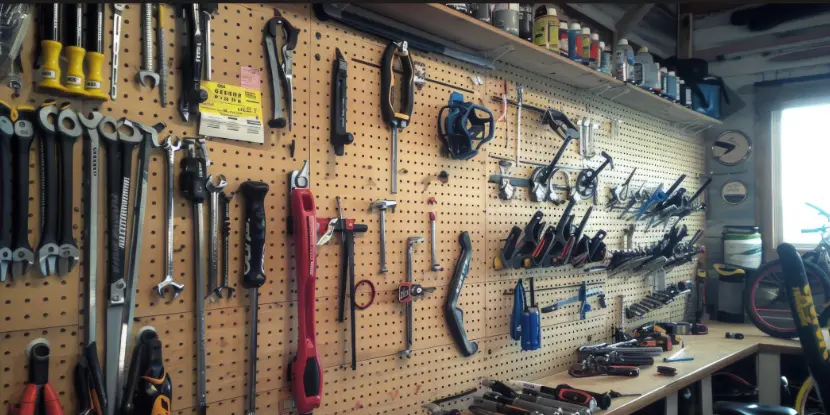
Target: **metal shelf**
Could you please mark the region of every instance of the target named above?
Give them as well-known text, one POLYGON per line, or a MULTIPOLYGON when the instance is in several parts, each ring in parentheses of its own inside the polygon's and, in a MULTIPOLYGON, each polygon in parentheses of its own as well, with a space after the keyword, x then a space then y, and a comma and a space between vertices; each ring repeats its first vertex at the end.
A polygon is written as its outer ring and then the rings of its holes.
POLYGON ((360 7, 458 44, 493 60, 508 63, 529 71, 581 89, 586 89, 596 95, 667 121, 680 123, 683 128, 702 129, 722 123, 715 119, 670 102, 634 86, 628 85, 609 76, 547 50, 440 4, 416 3, 362 3, 360 7))

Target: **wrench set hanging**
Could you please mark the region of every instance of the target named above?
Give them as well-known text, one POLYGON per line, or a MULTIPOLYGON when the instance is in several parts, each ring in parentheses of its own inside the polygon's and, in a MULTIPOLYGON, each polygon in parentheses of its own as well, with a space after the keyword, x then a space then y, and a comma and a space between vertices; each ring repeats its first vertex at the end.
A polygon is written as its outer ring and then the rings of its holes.
POLYGON ((697 200, 712 182, 711 176, 701 185, 693 195, 688 197, 686 188, 679 187, 686 178, 685 174, 679 176, 667 191, 663 191, 663 184, 659 184, 653 191, 645 190, 646 181, 635 191, 630 188, 630 184, 636 172, 636 167, 621 185, 611 189, 611 197, 606 207, 611 210, 622 210, 618 219, 623 219, 646 222, 646 228, 653 228, 661 226, 665 229, 695 212, 705 210, 706 204, 697 200))

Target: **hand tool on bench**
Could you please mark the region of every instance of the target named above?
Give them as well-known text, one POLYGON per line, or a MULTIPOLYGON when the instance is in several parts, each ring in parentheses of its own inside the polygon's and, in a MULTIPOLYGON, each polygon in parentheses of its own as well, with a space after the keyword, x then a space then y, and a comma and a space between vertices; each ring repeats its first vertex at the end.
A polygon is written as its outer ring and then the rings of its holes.
POLYGON ((423 298, 425 294, 433 292, 435 287, 422 287, 421 285, 413 283, 412 270, 412 256, 415 244, 424 242, 424 237, 409 237, 407 240, 406 263, 406 281, 399 284, 397 302, 404 304, 406 332, 405 349, 397 354, 402 357, 410 358, 413 344, 414 319, 413 302, 416 299, 423 298))
MULTIPOLYGON (((356 287, 354 262, 355 250, 354 236, 356 232, 365 233, 369 228, 364 224, 356 224, 354 219, 332 218, 317 218, 318 233, 323 233, 322 237, 315 242, 318 246, 327 243, 333 232, 340 232, 343 237, 343 250, 340 275, 340 281, 338 301, 338 322, 345 322, 345 308, 346 286, 349 285, 350 311, 351 359, 351 369, 356 371, 356 287)), ((338 211, 342 215, 339 195, 336 199, 338 211)))
POLYGON ((46 339, 39 338, 32 341, 26 348, 29 378, 20 399, 17 415, 63 415, 64 413, 59 401, 59 396, 48 380, 50 352, 50 345, 46 339))
POLYGON ((218 183, 214 184, 212 175, 207 176, 206 189, 210 196, 209 215, 210 215, 208 248, 208 260, 209 264, 208 273, 208 294, 207 299, 212 302, 218 301, 222 296, 222 292, 219 288, 218 274, 219 272, 219 250, 218 246, 219 240, 219 196, 227 185, 225 176, 220 174, 218 177, 218 183))
POLYGON ((447 325, 456 344, 459 348, 463 356, 468 357, 476 353, 478 349, 478 344, 469 340, 463 324, 463 311, 459 308, 458 303, 463 285, 469 270, 469 266, 472 258, 472 247, 470 238, 468 232, 464 231, 459 236, 459 243, 461 246, 461 253, 456 263, 453 274, 444 308, 444 312, 447 325))
POLYGON ((168 291, 172 291, 172 297, 168 301, 173 301, 179 297, 183 291, 184 285, 174 280, 174 210, 175 206, 174 197, 174 182, 175 152, 179 150, 182 144, 181 140, 174 140, 173 136, 168 136, 163 143, 162 146, 166 154, 166 205, 165 236, 166 253, 165 260, 165 277, 163 281, 156 285, 155 290, 157 295, 162 298, 166 296, 168 291), (167 290, 169 286, 172 290, 167 290))
POLYGON ((41 79, 38 83, 38 88, 48 92, 60 94, 66 92, 65 88, 60 82, 62 78, 61 74, 60 57, 63 46, 61 39, 62 35, 61 31, 62 25, 61 11, 62 3, 42 4, 40 21, 43 26, 42 29, 41 52, 42 64, 40 70, 40 75, 41 79))
POLYGON ((579 363, 574 364, 569 368, 568 373, 573 377, 586 377, 603 375, 635 377, 639 376, 639 368, 635 366, 628 366, 609 363, 609 359, 607 355, 604 356, 590 355, 579 363))
POLYGON ((205 274, 203 256, 205 242, 203 206, 206 196, 206 174, 207 156, 203 146, 197 147, 197 141, 189 139, 184 143, 187 152, 181 163, 180 185, 182 194, 192 205, 193 213, 195 278, 196 282, 196 302, 197 368, 197 381, 196 390, 197 404, 200 412, 204 413, 207 407, 206 390, 206 355, 205 324, 205 274))
POLYGON ((29 169, 30 151, 35 132, 35 122, 37 115, 34 108, 27 105, 17 107, 18 119, 14 121, 14 137, 12 142, 14 182, 12 195, 14 202, 12 213, 12 257, 11 274, 16 279, 22 278, 29 270, 34 263, 34 253, 28 239, 29 223, 29 169))
POLYGON ((120 41, 122 25, 122 15, 126 5, 122 3, 113 3, 113 24, 112 33, 113 37, 112 41, 111 62, 110 91, 109 95, 111 100, 115 101, 117 98, 117 87, 119 80, 118 75, 120 48, 120 41))
POLYGON ((84 90, 85 80, 83 64, 86 51, 84 47, 83 25, 84 5, 81 3, 70 3, 64 5, 66 18, 64 29, 66 33, 64 40, 65 45, 64 52, 67 64, 67 69, 64 80, 64 88, 70 94, 77 97, 86 98, 84 90))
POLYGON ((386 227, 385 224, 386 210, 390 208, 393 213, 396 208, 397 202, 390 200, 380 200, 370 204, 370 210, 377 209, 379 213, 380 239, 380 272, 385 273, 389 271, 386 265, 386 242, 385 231, 386 227))
POLYGON ((354 136, 346 130, 347 126, 347 87, 348 73, 347 75, 348 63, 344 58, 339 48, 335 49, 336 54, 333 66, 332 75, 332 99, 330 121, 330 142, 334 149, 336 155, 341 156, 345 154, 345 145, 354 143, 354 136))
MULTIPOLYGON (((13 200, 12 185, 12 162, 11 141, 14 135, 14 126, 12 121, 8 116, 0 116, 0 191, 3 191, 0 195, 0 229, 0 282, 5 282, 12 264, 12 247, 10 243, 10 232, 13 226, 12 209, 13 200)), ((28 199, 24 202, 28 204, 28 199)))
POLYGON ((59 134, 58 138, 59 164, 61 168, 60 179, 60 212, 59 216, 57 274, 62 277, 68 275, 78 262, 80 253, 72 233, 73 229, 72 225, 74 209, 72 208, 74 203, 73 190, 74 182, 73 178, 74 144, 82 134, 83 130, 76 113, 70 109, 68 105, 64 105, 57 118, 56 124, 59 134))
POLYGON ((317 223, 314 197, 309 188, 309 164, 306 160, 301 170, 291 172, 289 180, 291 211, 291 232, 294 236, 294 255, 296 263, 298 330, 297 354, 288 369, 293 395, 299 414, 309 414, 320 405, 322 397, 323 377, 322 365, 319 360, 316 342, 315 321, 315 292, 317 251, 316 246, 316 228, 317 223))
POLYGON ((409 52, 407 41, 389 43, 383 53, 381 67, 381 111, 384 122, 389 125, 392 131, 391 142, 391 194, 397 194, 398 131, 406 128, 411 121, 414 104, 414 70, 412 58, 409 52), (400 106, 400 112, 396 109, 394 89, 396 85, 394 70, 394 59, 399 59, 403 77, 401 85, 400 96, 396 98, 400 106))
MULTIPOLYGON (((126 352, 130 345, 135 309, 134 304, 140 271, 139 267, 141 255, 143 226, 147 195, 150 157, 151 147, 160 147, 158 141, 157 134, 166 128, 166 124, 161 122, 150 127, 143 124, 125 119, 123 125, 131 128, 138 133, 139 138, 138 165, 137 169, 130 245, 130 255, 125 267, 126 280, 124 294, 124 306, 120 328, 113 331, 120 336, 117 359, 117 385, 116 392, 110 396, 108 388, 108 395, 115 405, 123 401, 123 387, 125 383, 125 376, 126 352)), ((125 169, 127 180, 131 177, 130 163, 125 159, 131 155, 131 150, 122 150, 123 159, 121 164, 125 169)), ((121 209, 124 214, 124 228, 126 228, 126 206, 129 200, 129 194, 124 192, 121 209)), ((132 138, 128 136, 120 137, 122 144, 129 143, 132 138)), ((126 181, 122 186, 122 192, 129 189, 130 185, 126 181)), ((109 337, 110 329, 108 319, 107 333, 109 337)), ((107 360, 108 366, 113 361, 107 360)))
POLYGON ((59 189, 58 162, 56 152, 57 139, 55 122, 58 116, 59 110, 54 100, 50 100, 43 103, 38 111, 38 123, 40 135, 41 189, 41 205, 42 229, 39 247, 37 248, 41 274, 45 277, 57 274, 57 263, 59 256, 59 246, 57 241, 59 202, 59 189))
POLYGON ((565 402, 576 403, 567 397, 572 393, 576 393, 583 396, 587 395, 595 400, 595 404, 601 409, 608 409, 611 404, 611 397, 606 393, 598 393, 576 388, 566 384, 562 384, 552 387, 525 381, 517 380, 511 380, 507 382, 511 387, 519 389, 526 393, 530 391, 538 393, 542 396, 547 395, 565 402))
POLYGON ((300 30, 290 23, 276 8, 274 12, 275 16, 267 22, 265 30, 265 40, 271 76, 272 88, 273 114, 267 125, 272 128, 283 128, 288 126, 290 132, 293 124, 293 54, 296 47, 300 30), (284 40, 280 50, 276 39, 284 40), (284 91, 285 105, 285 111, 282 104, 283 96, 284 91), (284 113, 287 112, 287 120, 284 113))
MULTIPOLYGON (((104 37, 105 4, 101 3, 86 3, 86 49, 87 75, 84 87, 84 94, 91 99, 105 101, 109 98, 103 91, 102 80, 103 82, 104 48, 104 37)), ((159 42, 163 43, 160 37, 159 42)))
POLYGON ((245 201, 244 219, 245 239, 245 264, 242 284, 249 292, 249 319, 248 328, 249 345, 247 390, 248 400, 246 415, 254 415, 256 410, 257 359, 258 337, 258 289, 266 282, 266 276, 264 272, 264 251, 266 232, 266 216, 264 200, 270 188, 267 183, 255 181, 247 181, 240 184, 239 191, 245 201))

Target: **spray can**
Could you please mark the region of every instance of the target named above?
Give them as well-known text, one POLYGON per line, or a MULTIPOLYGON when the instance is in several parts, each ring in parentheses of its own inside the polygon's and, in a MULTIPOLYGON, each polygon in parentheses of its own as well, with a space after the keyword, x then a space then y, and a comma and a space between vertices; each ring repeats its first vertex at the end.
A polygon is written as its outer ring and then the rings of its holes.
POLYGON ((661 67, 659 71, 661 83, 660 82, 661 87, 660 88, 659 95, 663 97, 666 97, 668 92, 668 72, 666 67, 661 67))
POLYGON ((590 53, 592 41, 591 40, 591 32, 589 27, 583 27, 581 36, 582 40, 582 46, 580 56, 584 65, 590 65, 590 53))
POLYGON ((567 22, 561 20, 559 28, 559 52, 561 56, 565 57, 569 57, 569 26, 567 22))
POLYGON ((560 22, 557 16, 557 10, 551 5, 547 4, 537 5, 534 13, 533 30, 533 40, 534 44, 544 47, 550 51, 559 52, 559 30, 560 22))
POLYGON ((613 61, 614 69, 614 76, 619 80, 626 82, 632 82, 634 55, 633 48, 628 43, 627 39, 623 38, 618 41, 617 47, 614 52, 614 57, 613 61))
POLYGON ((580 63, 581 59, 582 47, 581 26, 578 22, 574 22, 569 24, 568 39, 568 54, 569 58, 580 63))
POLYGON ((594 69, 598 69, 599 68, 601 56, 600 55, 600 48, 599 33, 592 33, 591 36, 590 55, 590 59, 589 66, 594 69))
POLYGON ((671 101, 676 101, 678 93, 677 92, 677 88, 678 84, 676 75, 674 71, 668 71, 667 82, 666 80, 667 86, 666 97, 671 101))
POLYGON ((471 9, 472 15, 477 19, 488 24, 491 24, 491 16, 490 5, 486 3, 471 3, 471 9))
POLYGON ((533 42, 533 5, 529 3, 520 3, 519 10, 519 37, 528 41, 533 42))
POLYGON ((612 55, 609 49, 604 42, 600 41, 599 44, 600 54, 600 58, 599 71, 607 75, 611 75, 611 65, 612 55))
POLYGON ((518 3, 496 3, 493 9, 491 16, 494 26, 516 36, 519 36, 519 7, 518 3))

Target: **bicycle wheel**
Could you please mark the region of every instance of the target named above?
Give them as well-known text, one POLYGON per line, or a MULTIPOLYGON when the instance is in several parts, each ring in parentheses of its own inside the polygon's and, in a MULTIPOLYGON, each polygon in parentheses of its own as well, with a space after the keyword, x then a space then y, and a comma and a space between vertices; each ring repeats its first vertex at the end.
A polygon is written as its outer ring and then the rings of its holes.
MULTIPOLYGON (((790 307, 781 274, 781 262, 777 259, 765 263, 753 273, 744 291, 744 300, 745 310, 753 324, 766 334, 779 338, 796 338, 798 335, 795 328, 790 307)), ((818 266, 808 262, 803 262, 814 301, 817 313, 821 314, 827 307, 827 303, 830 298, 830 279, 818 266)))

